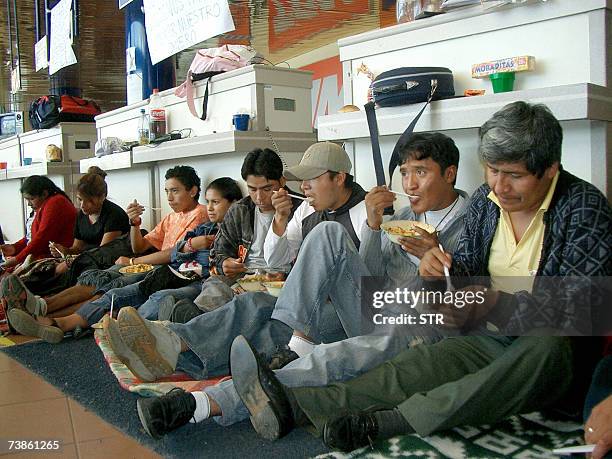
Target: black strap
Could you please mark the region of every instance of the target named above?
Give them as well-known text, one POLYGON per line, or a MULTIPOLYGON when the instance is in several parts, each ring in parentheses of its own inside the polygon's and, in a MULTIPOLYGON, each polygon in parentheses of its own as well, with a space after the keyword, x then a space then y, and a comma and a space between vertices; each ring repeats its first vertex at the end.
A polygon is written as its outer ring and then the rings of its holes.
POLYGON ((207 117, 207 109, 209 93, 209 84, 211 76, 206 79, 206 87, 204 96, 203 101, 203 111, 202 115, 200 119, 204 121, 207 117))
MULTIPOLYGON (((369 130, 376 178, 378 186, 386 184, 379 142, 379 132, 377 124, 374 102, 370 101, 364 105, 369 130)), ((412 134, 416 125, 424 111, 432 99, 437 87, 437 80, 432 80, 431 85, 431 92, 426 102, 419 112, 401 135, 395 145, 389 161, 388 171, 389 173, 389 189, 392 189, 392 177, 395 170, 399 163, 399 152, 412 134)), ((393 215, 393 208, 385 208, 384 215, 393 215)))

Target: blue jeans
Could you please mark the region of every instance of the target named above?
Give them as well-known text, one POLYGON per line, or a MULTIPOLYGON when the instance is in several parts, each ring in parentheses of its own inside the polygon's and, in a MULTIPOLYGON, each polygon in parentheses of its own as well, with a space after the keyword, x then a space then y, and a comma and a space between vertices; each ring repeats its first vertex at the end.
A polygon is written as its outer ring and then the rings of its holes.
POLYGON ((165 296, 170 295, 174 296, 176 300, 186 298, 192 300, 199 294, 202 284, 198 281, 179 289, 172 289, 162 290, 153 294, 149 298, 142 294, 139 287, 140 281, 139 282, 118 288, 114 288, 103 294, 100 298, 82 305, 76 313, 86 320, 89 326, 97 322, 103 317, 106 312, 110 311, 111 303, 113 301, 114 310, 118 311, 121 307, 130 306, 139 309, 140 315, 147 319, 156 320, 160 302, 165 296), (114 302, 112 299, 114 295, 114 302))
POLYGON ((323 342, 320 332, 323 323, 322 316, 323 307, 329 298, 347 337, 362 335, 361 310, 361 278, 370 274, 345 228, 337 222, 322 222, 317 225, 304 240, 295 264, 279 296, 272 318, 287 324, 294 330, 302 332, 317 342, 323 342))
MULTIPOLYGON (((269 355, 274 352, 276 346, 288 343, 293 331, 291 327, 277 320, 270 320, 275 307, 276 298, 264 292, 248 292, 236 296, 228 303, 215 310, 196 317, 185 324, 170 323, 166 326, 178 335, 187 345, 191 352, 184 352, 180 354, 177 364, 177 369, 184 372, 197 379, 206 379, 211 377, 229 374, 229 351, 234 338, 239 335, 245 336, 261 352, 269 355)), ((325 341, 331 342, 346 338, 339 323, 334 309, 329 304, 323 308, 324 324, 321 331, 321 335, 325 341)))

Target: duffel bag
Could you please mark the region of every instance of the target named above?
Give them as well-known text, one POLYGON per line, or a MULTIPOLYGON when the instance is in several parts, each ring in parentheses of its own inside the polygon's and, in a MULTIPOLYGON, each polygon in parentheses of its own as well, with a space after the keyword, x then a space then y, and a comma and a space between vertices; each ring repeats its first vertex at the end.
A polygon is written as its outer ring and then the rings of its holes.
POLYGON ((60 122, 94 122, 94 117, 101 113, 101 109, 94 101, 88 100, 73 96, 66 95, 62 95, 61 99, 60 122))

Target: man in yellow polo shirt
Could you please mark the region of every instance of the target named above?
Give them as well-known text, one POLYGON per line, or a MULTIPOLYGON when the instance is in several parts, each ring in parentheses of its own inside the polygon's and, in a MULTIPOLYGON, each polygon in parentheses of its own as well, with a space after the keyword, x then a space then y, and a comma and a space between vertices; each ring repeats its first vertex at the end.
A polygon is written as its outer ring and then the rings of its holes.
POLYGON ((459 425, 493 423, 513 414, 535 411, 558 404, 567 394, 579 394, 588 381, 580 375, 590 375, 600 352, 598 339, 586 337, 573 339, 562 335, 591 333, 592 326, 588 296, 595 278, 612 274, 612 213, 607 200, 597 188, 561 169, 562 127, 546 106, 515 102, 501 109, 481 127, 479 155, 486 169, 486 182, 473 195, 457 250, 452 257, 438 248, 430 249, 421 260, 419 271, 422 278, 444 278, 444 267, 450 270, 455 289, 452 294, 472 292, 481 300, 462 305, 455 303, 434 305, 444 316, 445 324, 468 332, 471 336, 450 337, 432 345, 413 346, 386 363, 352 380, 323 387, 286 388, 279 382, 243 336, 236 338, 230 354, 234 385, 250 413, 255 429, 264 435, 276 431, 283 435, 294 425, 309 425, 322 435, 327 446, 349 451, 375 440, 412 432, 427 435, 459 425), (509 278, 522 279, 527 286, 510 285, 509 278))

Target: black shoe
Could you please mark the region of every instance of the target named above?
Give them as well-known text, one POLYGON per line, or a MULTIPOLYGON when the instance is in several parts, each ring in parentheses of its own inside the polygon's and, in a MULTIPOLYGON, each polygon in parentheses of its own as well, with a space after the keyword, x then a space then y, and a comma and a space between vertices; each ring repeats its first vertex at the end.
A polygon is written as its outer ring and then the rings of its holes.
POLYGON ((331 448, 347 452, 372 444, 375 441, 378 434, 378 423, 372 413, 359 413, 345 415, 326 422, 323 431, 323 440, 326 445, 331 448))
POLYGON ((282 346, 278 346, 275 351, 268 360, 268 365, 271 370, 276 370, 282 368, 291 362, 299 358, 297 354, 286 345, 282 346))
POLYGON ((196 403, 194 396, 190 393, 179 388, 175 388, 161 397, 141 398, 137 400, 137 409, 139 417, 143 427, 148 434, 154 438, 159 438, 169 432, 188 423, 195 413, 196 403))
POLYGON ((260 436, 269 440, 275 440, 287 434, 294 427, 294 419, 289 401, 283 385, 278 381, 273 372, 269 369, 261 356, 257 353, 243 336, 239 336, 234 339, 230 353, 230 360, 231 372, 235 389, 249 411, 252 425, 260 436))

